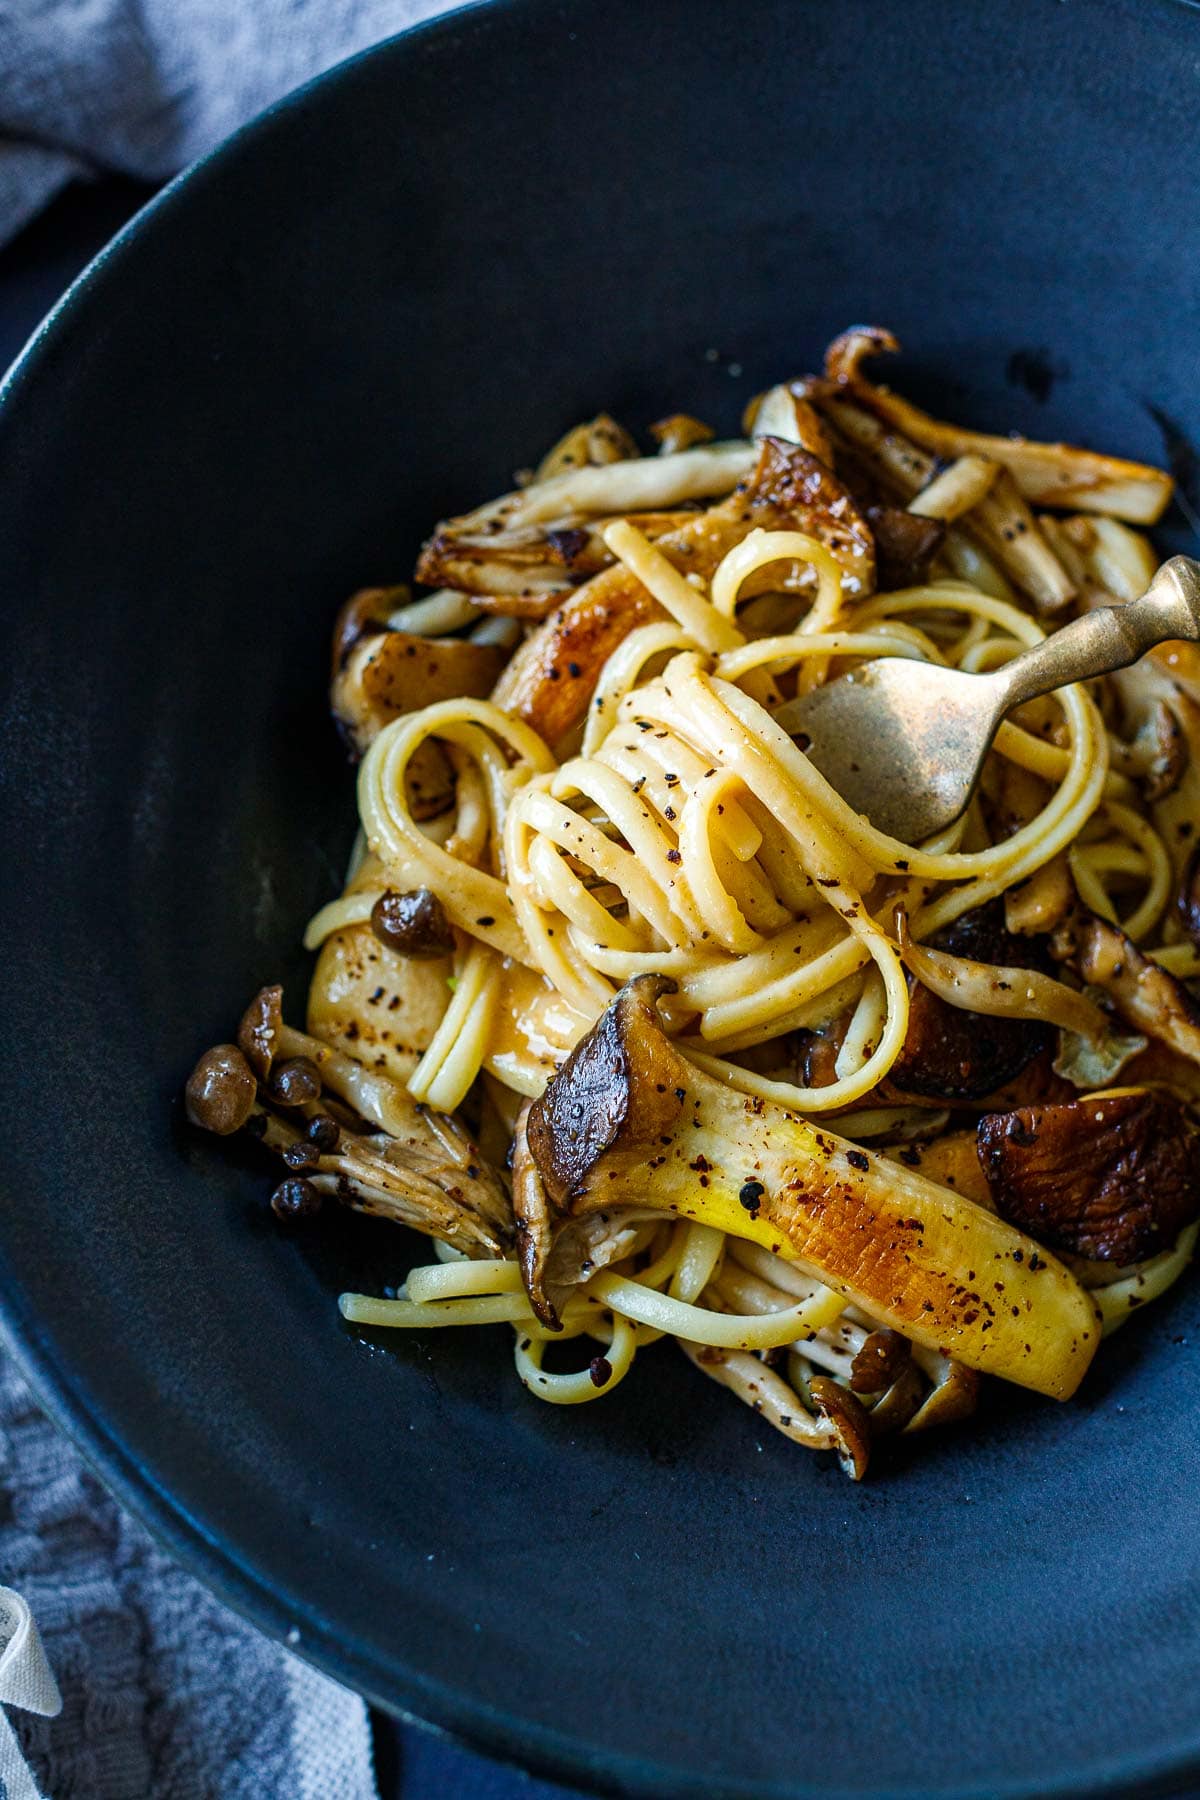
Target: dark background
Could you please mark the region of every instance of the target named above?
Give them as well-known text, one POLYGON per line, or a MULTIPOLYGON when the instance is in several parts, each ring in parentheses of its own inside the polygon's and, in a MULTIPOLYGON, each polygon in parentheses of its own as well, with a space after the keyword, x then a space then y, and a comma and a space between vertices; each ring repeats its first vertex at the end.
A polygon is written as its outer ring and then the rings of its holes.
MULTIPOLYGON (((0 251, 0 373, 12 361, 35 326, 83 266, 153 191, 130 181, 112 180, 70 189, 10 245, 0 251)), ((477 1756, 428 1731, 400 1723, 381 1713, 371 1713, 380 1800, 454 1800, 463 1795, 475 1800, 571 1800, 577 1791, 550 1785, 477 1756)))

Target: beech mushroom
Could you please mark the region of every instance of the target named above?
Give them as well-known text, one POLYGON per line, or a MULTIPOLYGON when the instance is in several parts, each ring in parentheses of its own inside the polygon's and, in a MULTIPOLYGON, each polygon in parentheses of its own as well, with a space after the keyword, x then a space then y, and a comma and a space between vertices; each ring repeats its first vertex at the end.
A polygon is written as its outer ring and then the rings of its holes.
MULTIPOLYGON (((514 1207, 522 1233, 522 1262, 528 1293, 544 1317, 559 1311, 545 1277, 557 1234, 570 1222, 594 1212, 612 1216, 625 1206, 649 1207, 712 1225, 789 1257, 878 1321, 919 1343, 1058 1398, 1070 1396, 1080 1380, 1098 1341, 1094 1306, 1065 1268, 1052 1258, 1030 1261, 1038 1247, 1000 1219, 902 1165, 845 1141, 777 1104, 743 1094, 694 1068, 667 1039, 654 1003, 672 984, 644 975, 627 984, 529 1111, 514 1157, 514 1207)), ((559 1284, 581 1279, 577 1269, 557 1267, 559 1284)))
POLYGON ((279 1155, 289 1173, 272 1204, 281 1217, 299 1217, 315 1210, 314 1197, 330 1196, 353 1209, 384 1216, 437 1237, 470 1255, 502 1257, 512 1243, 512 1214, 503 1185, 456 1119, 417 1105, 399 1083, 284 1023, 280 987, 260 989, 243 1016, 236 1046, 222 1045, 200 1057, 187 1086, 188 1113, 194 1123, 224 1135, 240 1127, 279 1155))

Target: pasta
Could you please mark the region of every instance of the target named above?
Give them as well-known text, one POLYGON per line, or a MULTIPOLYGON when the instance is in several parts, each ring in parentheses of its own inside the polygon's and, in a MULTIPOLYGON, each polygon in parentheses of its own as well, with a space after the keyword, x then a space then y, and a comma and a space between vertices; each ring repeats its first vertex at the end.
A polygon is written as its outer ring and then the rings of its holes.
POLYGON ((654 458, 605 419, 567 435, 527 487, 438 528, 417 569, 436 591, 370 590, 343 610, 333 704, 357 749, 360 839, 344 891, 311 920, 305 944, 317 954, 306 1035, 283 1026, 278 989, 258 996, 237 1041, 202 1058, 188 1090, 192 1117, 213 1130, 252 1129, 289 1167, 274 1208, 294 1218, 332 1197, 427 1229, 437 1251, 396 1297, 342 1296, 344 1318, 375 1330, 510 1324, 517 1376, 535 1397, 572 1406, 612 1392, 648 1346, 666 1338, 794 1441, 834 1452, 856 1478, 878 1437, 963 1417, 989 1372, 1066 1397, 1104 1334, 1178 1278, 1192 1254, 1200 1199, 1192 1169, 1200 1038, 1186 984, 1200 973, 1186 789, 1198 718, 1186 646, 1020 709, 1000 727, 975 799, 953 827, 920 845, 889 837, 850 807, 809 760, 792 716, 805 693, 879 657, 979 672, 998 667, 1082 608, 1134 597, 1156 567, 1148 542, 1119 515, 1146 522, 1170 496, 1160 472, 1070 449, 954 432, 869 384, 860 365, 887 334, 855 331, 831 347, 825 375, 773 390, 749 410, 746 439, 720 444, 684 414, 664 423, 654 458), (994 1305, 973 1266, 983 1255, 1006 1260, 994 1305), (1074 515, 1031 512, 1055 500, 1055 470, 1074 515), (920 1227, 900 1276, 896 1232, 920 1227))

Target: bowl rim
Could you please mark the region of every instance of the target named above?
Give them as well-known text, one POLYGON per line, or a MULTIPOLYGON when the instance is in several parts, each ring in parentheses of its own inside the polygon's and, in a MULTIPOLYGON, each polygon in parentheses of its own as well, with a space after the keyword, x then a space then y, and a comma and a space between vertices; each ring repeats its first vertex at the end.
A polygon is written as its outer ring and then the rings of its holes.
MULTIPOLYGON (((1191 1737, 1155 1753, 1136 1753, 1067 1771, 1055 1781, 995 1778, 971 1787, 934 1784, 888 1789, 752 1781, 714 1784, 661 1762, 604 1748, 470 1697, 398 1655, 369 1654, 340 1636, 333 1621, 309 1611, 299 1592, 291 1596, 239 1555, 234 1542, 207 1527, 137 1459, 112 1423, 78 1393, 71 1369, 56 1355, 36 1316, 6 1284, 0 1284, 0 1343, 27 1379, 39 1404, 100 1479, 186 1571, 233 1611, 280 1645, 395 1718, 545 1779, 606 1794, 647 1796, 655 1800, 1097 1800, 1104 1796, 1168 1794, 1200 1778, 1200 1719, 1191 1737)), ((340 60, 277 99, 168 181, 94 255, 41 320, 0 379, 0 426, 4 426, 38 373, 62 327, 119 273, 129 247, 188 202, 187 195, 235 164, 241 153, 369 61, 453 38, 469 20, 533 10, 554 0, 462 0, 446 11, 406 27, 340 60)), ((1200 0, 1157 0, 1159 4, 1200 14, 1200 0)))

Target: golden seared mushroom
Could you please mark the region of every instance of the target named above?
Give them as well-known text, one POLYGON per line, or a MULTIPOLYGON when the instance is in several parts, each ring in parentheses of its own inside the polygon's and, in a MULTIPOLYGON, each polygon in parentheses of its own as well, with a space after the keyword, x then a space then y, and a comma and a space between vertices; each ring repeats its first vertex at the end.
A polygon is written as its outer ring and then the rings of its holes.
POLYGON ((331 683, 331 707, 346 744, 357 755, 362 755, 382 726, 403 714, 438 701, 466 696, 483 697, 490 691, 507 659, 508 652, 500 645, 454 637, 428 638, 404 631, 385 629, 359 638, 347 652, 331 683))
POLYGON ((897 432, 929 454, 946 459, 972 454, 1006 466, 1023 496, 1038 505, 1093 511, 1138 523, 1153 524, 1165 510, 1174 488, 1171 477, 1156 468, 1082 450, 1065 444, 1044 444, 1015 435, 996 437, 937 421, 887 388, 871 384, 862 373, 862 362, 871 355, 900 350, 895 336, 883 327, 855 326, 835 340, 826 354, 826 372, 829 380, 851 391, 897 432))
POLYGON ((283 1020, 281 987, 262 988, 243 1015, 236 1046, 220 1045, 201 1056, 186 1087, 187 1112, 193 1123, 225 1136, 240 1127, 279 1155, 287 1172, 271 1201, 278 1216, 296 1219, 318 1211, 325 1196, 360 1211, 390 1218, 440 1239, 473 1257, 502 1257, 509 1252, 513 1235, 512 1211, 503 1184, 456 1118, 417 1105, 398 1082, 357 1062, 321 1040, 288 1027, 283 1020))
POLYGON ((1118 927, 1091 914, 1083 913, 1062 925, 1051 940, 1052 952, 1072 969, 1086 986, 1102 990, 1118 1013, 1139 1032, 1159 1041, 1181 1056, 1200 1064, 1200 1007, 1178 979, 1144 955, 1118 927))
POLYGON ((755 438, 772 437, 786 443, 793 443, 806 450, 832 470, 834 466, 834 449, 827 430, 816 410, 805 397, 798 384, 780 384, 752 400, 746 409, 744 423, 747 433, 755 438))
MULTIPOLYGON (((756 528, 803 530, 821 541, 841 565, 844 589, 857 598, 873 591, 875 577, 874 546, 870 530, 847 489, 810 453, 771 438, 755 446, 755 470, 729 499, 707 509, 677 531, 659 539, 655 547, 680 573, 710 578, 725 555, 756 528)), ((492 694, 496 704, 531 725, 551 747, 563 742, 583 720, 605 661, 634 628, 665 615, 637 577, 620 563, 593 578, 569 597, 516 651, 492 694)), ((772 573, 772 585, 785 585, 786 575, 772 573)))
POLYGON ((1142 1089, 1100 1093, 1063 1105, 1025 1108, 1005 1114, 985 1116, 978 1124, 978 1155, 995 1206, 1000 1215, 1054 1249, 1125 1266, 1148 1259, 1174 1244, 1182 1229, 1200 1214, 1200 1185, 1195 1176, 1200 1137, 1179 1101, 1169 1094, 1142 1089))
MULTIPOLYGON (((514 1162, 514 1207, 522 1233, 523 1267, 530 1298, 546 1313, 559 1310, 544 1278, 559 1232, 585 1215, 646 1206, 706 1224, 790 1258, 876 1321, 937 1352, 1062 1399, 1074 1392, 1099 1341, 1094 1305, 1066 1269, 1006 1222, 903 1165, 847 1142, 778 1104, 731 1089, 688 1062, 666 1038, 655 1002, 672 984, 646 975, 627 984, 531 1108, 514 1162)), ((557 1281, 587 1278, 559 1262, 557 1281)))
MULTIPOLYGON (((693 504, 727 495, 756 464, 756 447, 745 442, 695 443, 684 449, 647 458, 624 454, 596 460, 598 420, 564 438, 533 482, 467 514, 442 522, 423 548, 416 570, 418 581, 467 591, 497 610, 508 610, 508 600, 525 603, 510 609, 530 616, 553 603, 553 596, 611 562, 598 529, 602 522, 635 515, 648 536, 668 530, 672 516, 693 504)), ((623 447, 634 448, 622 433, 623 447)))
POLYGON ((875 539, 879 587, 885 590, 914 585, 928 578, 930 564, 941 548, 945 538, 945 527, 941 520, 919 516, 912 511, 876 504, 867 507, 865 516, 875 539))
POLYGON ((690 449, 699 444, 712 442, 715 438, 715 430, 689 414, 676 413, 656 422, 649 427, 649 434, 656 444, 660 455, 666 455, 690 449))

